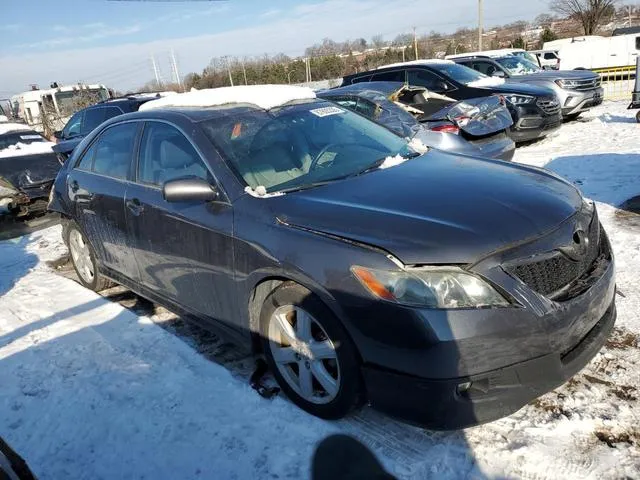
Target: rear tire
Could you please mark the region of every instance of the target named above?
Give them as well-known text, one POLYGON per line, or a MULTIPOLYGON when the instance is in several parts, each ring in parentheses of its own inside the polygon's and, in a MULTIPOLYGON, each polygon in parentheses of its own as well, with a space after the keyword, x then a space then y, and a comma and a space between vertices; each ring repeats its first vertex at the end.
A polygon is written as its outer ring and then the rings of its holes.
POLYGON ((93 248, 75 222, 71 221, 66 226, 64 230, 64 239, 69 249, 71 260, 79 280, 82 285, 91 290, 98 292, 114 286, 115 284, 101 275, 95 252, 93 248))
POLYGON ((360 363, 355 346, 340 322, 318 297, 298 284, 288 282, 275 289, 266 299, 262 308, 260 320, 263 349, 269 366, 282 390, 297 406, 315 416, 325 419, 338 419, 345 416, 360 403, 361 385, 360 363))

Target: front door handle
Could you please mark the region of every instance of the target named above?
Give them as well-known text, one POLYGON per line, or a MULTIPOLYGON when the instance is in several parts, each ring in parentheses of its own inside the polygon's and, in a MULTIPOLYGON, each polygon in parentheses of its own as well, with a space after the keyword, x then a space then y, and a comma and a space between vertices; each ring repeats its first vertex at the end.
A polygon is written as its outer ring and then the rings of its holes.
POLYGON ((140 199, 134 198, 130 200, 127 200, 125 204, 128 209, 130 210, 133 215, 138 216, 144 211, 144 207, 139 200, 140 199))

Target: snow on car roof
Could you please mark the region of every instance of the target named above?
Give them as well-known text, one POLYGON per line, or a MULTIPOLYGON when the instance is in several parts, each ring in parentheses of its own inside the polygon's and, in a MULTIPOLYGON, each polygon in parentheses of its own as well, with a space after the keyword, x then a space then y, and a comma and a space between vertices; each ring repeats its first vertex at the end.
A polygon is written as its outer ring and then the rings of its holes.
POLYGON ((165 97, 145 103, 140 107, 140 111, 171 107, 208 107, 232 104, 252 104, 266 110, 283 105, 291 101, 298 100, 315 99, 316 95, 311 88, 285 85, 257 85, 253 86, 239 86, 197 90, 189 92, 165 97))
POLYGON ((44 141, 45 142, 23 143, 18 143, 14 145, 11 145, 4 149, 0 150, 0 158, 9 158, 46 153, 53 153, 52 147, 56 144, 52 142, 44 141))
POLYGON ((0 123, 0 135, 10 132, 15 131, 33 130, 28 125, 16 123, 0 123))
POLYGON ((443 59, 428 59, 424 60, 416 60, 396 63, 385 65, 378 67, 378 69, 393 67, 413 65, 418 65, 441 64, 446 64, 455 63, 451 61, 443 59))

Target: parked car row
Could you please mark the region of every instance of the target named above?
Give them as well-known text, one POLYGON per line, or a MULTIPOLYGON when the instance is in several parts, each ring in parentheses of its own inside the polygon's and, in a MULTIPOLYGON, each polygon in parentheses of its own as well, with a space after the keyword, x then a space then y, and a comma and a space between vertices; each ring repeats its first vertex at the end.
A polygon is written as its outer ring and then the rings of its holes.
POLYGON ((115 282, 226 335, 266 360, 283 392, 303 410, 323 418, 339 418, 365 403, 404 420, 435 429, 457 429, 503 417, 566 381, 594 357, 606 340, 616 319, 614 258, 595 207, 572 184, 543 169, 446 151, 429 145, 429 135, 442 126, 470 140, 471 148, 482 149, 474 132, 486 133, 491 141, 508 127, 520 139, 560 126, 562 112, 553 93, 540 87, 500 82, 450 61, 396 65, 347 77, 343 87, 317 94, 308 88, 285 86, 245 86, 195 91, 145 102, 134 112, 113 116, 86 134, 63 164, 52 189, 49 208, 63 217, 63 235, 81 284, 95 291, 115 282))

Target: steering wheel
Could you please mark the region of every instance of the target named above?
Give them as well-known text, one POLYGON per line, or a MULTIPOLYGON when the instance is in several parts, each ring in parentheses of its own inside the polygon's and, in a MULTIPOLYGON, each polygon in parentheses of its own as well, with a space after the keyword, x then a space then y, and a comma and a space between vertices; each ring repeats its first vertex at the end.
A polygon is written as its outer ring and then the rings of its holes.
POLYGON ((309 172, 310 172, 317 168, 319 161, 325 153, 335 146, 339 146, 341 147, 351 145, 362 147, 362 145, 354 142, 350 142, 348 143, 330 143, 324 146, 320 151, 314 158, 311 163, 309 168, 309 172))

